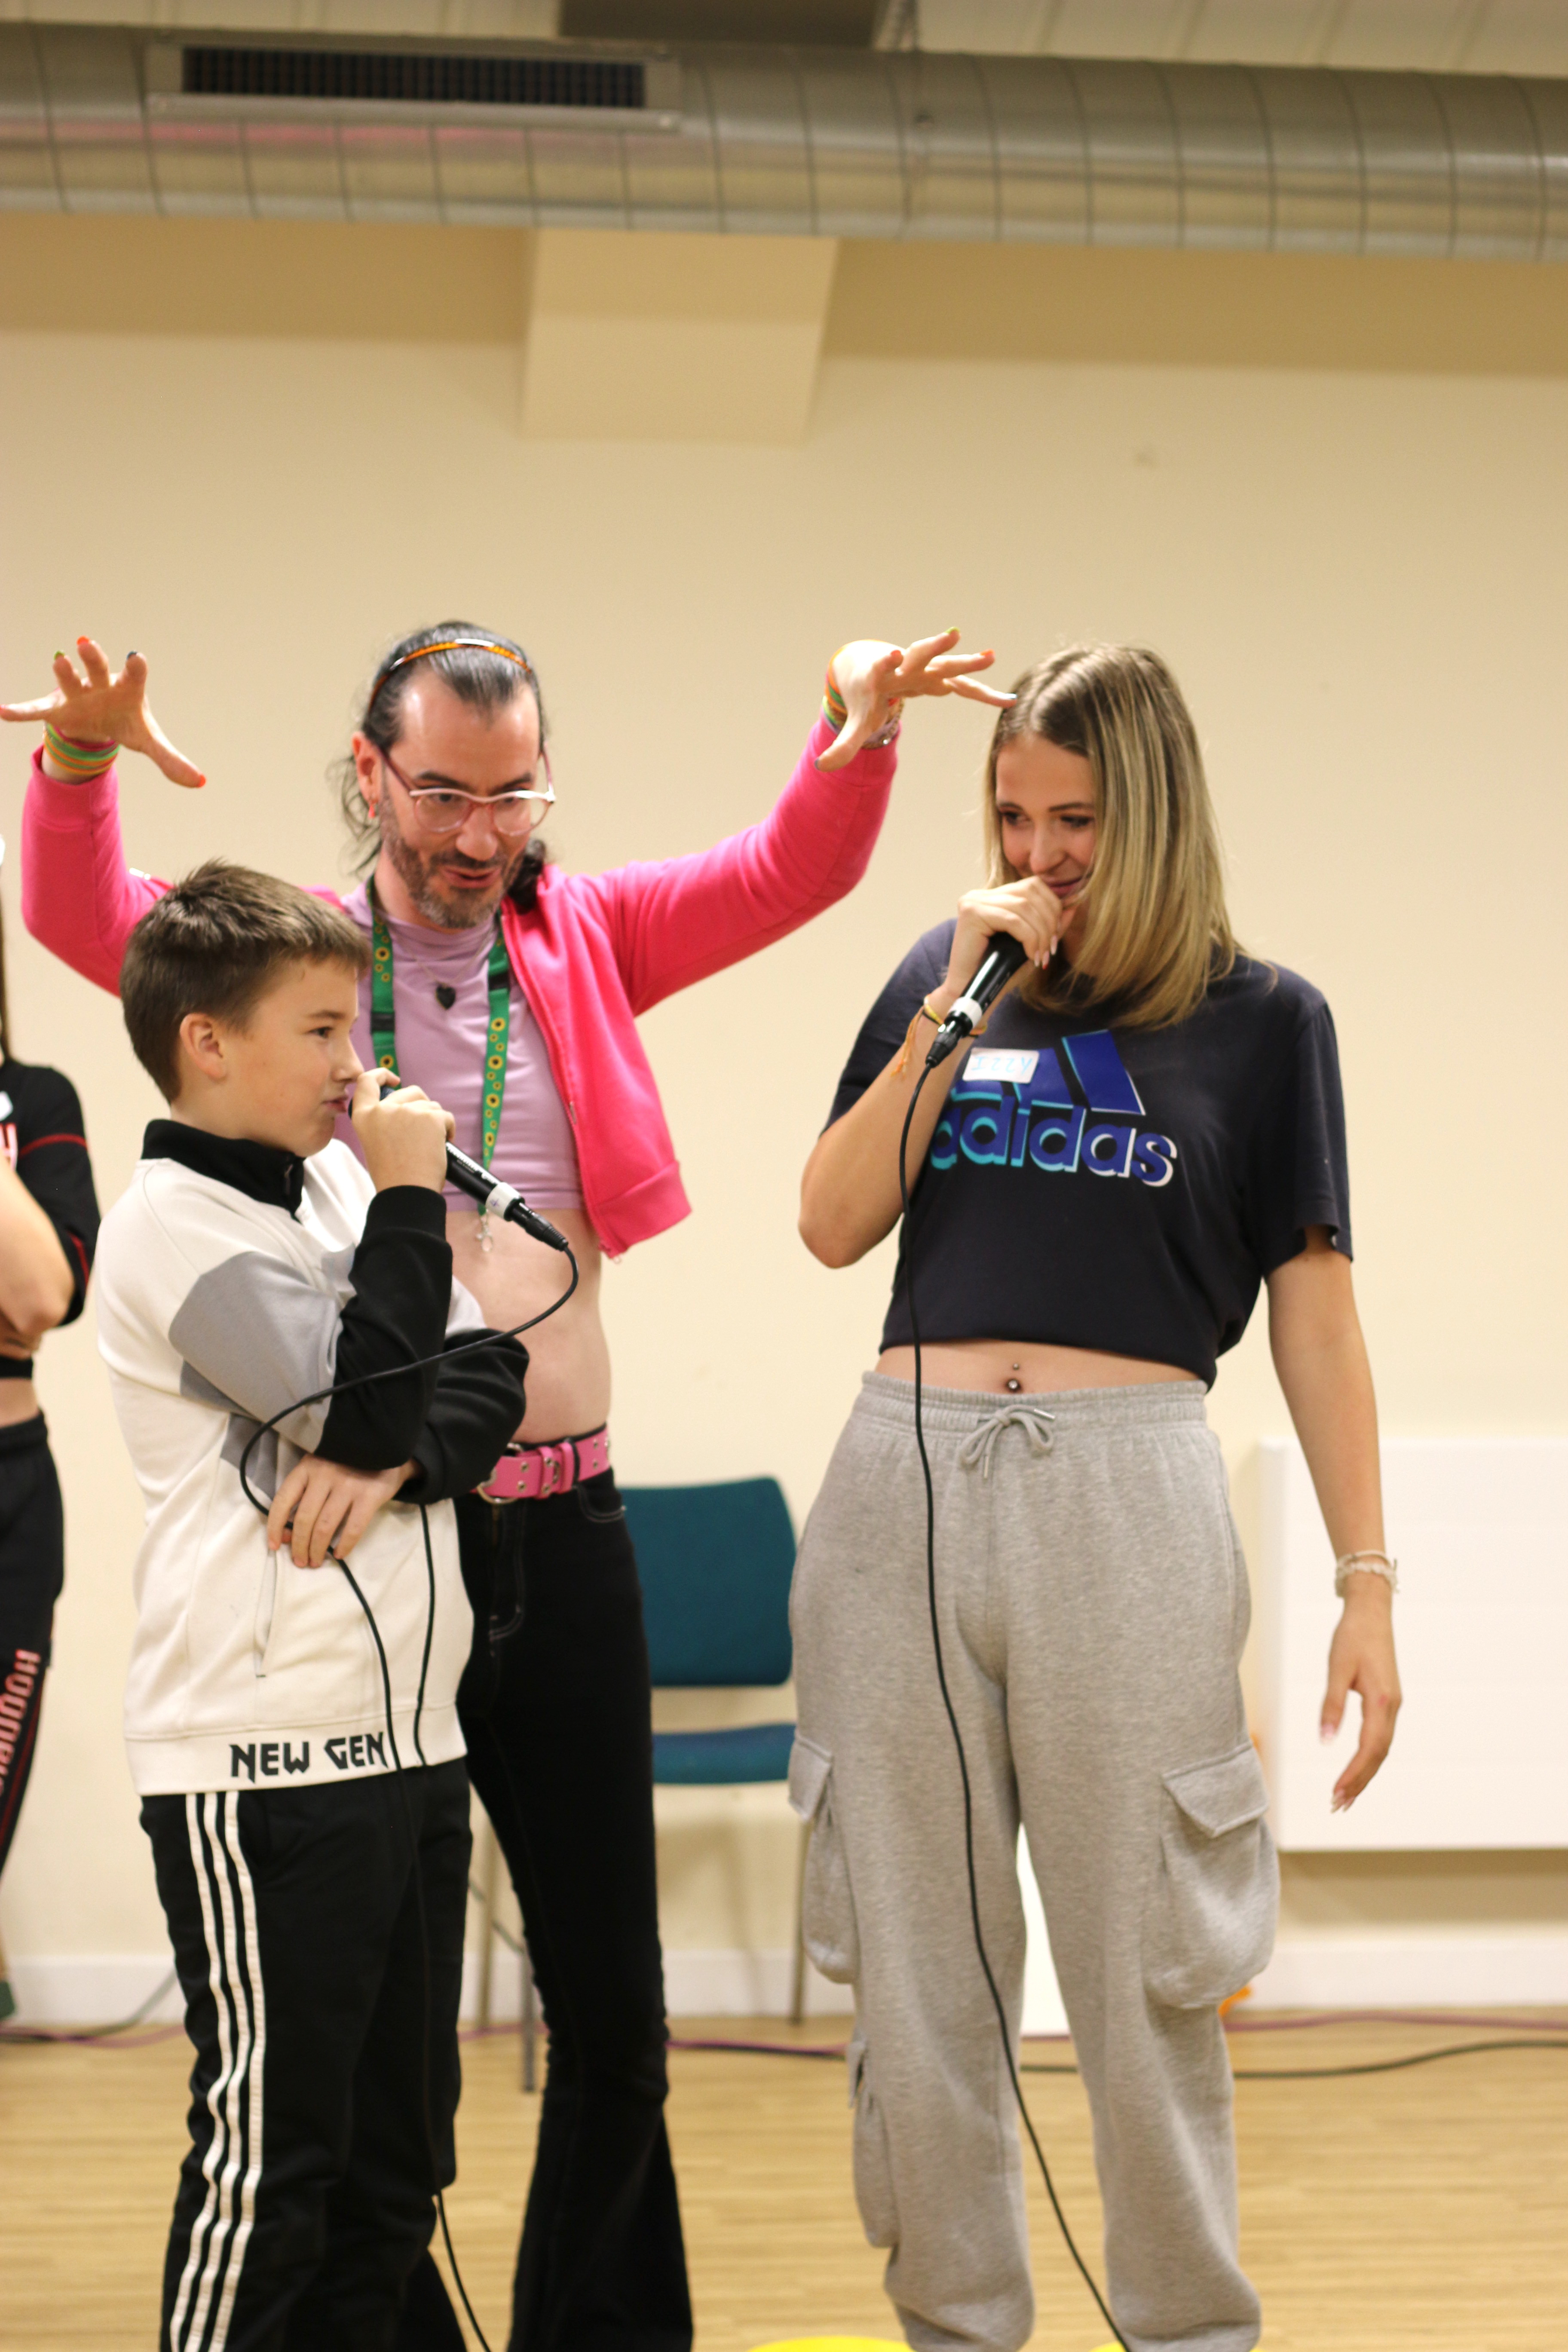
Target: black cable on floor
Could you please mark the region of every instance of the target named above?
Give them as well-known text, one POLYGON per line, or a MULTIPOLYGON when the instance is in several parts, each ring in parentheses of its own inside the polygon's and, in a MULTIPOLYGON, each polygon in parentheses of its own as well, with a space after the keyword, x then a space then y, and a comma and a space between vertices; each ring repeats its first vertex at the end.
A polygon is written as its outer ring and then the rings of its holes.
MULTIPOLYGON (((1498 2038, 1450 2045, 1387 2059, 1320 2067, 1284 2069, 1249 2067, 1232 2071, 1234 2081, 1307 2081, 1376 2074, 1399 2071, 1443 2060, 1496 2051, 1541 2050, 1568 2051, 1568 2039, 1529 2037, 1498 2038)), ((766 2055, 812 2061, 842 2061, 847 2046, 798 2045, 757 2041, 671 2036, 666 2047, 679 2052, 766 2055)), ((1019 2073, 1075 2078, 1080 2071, 1074 2063, 1023 2062, 1019 2073)))
MULTIPOLYGON (((1389 2059, 1332 2066, 1294 2069, 1232 2069, 1233 2080, 1305 2081, 1376 2074, 1399 2071, 1443 2060, 1490 2051, 1522 2050, 1568 2050, 1568 2040, 1543 2040, 1533 2038, 1509 2038, 1450 2045, 1389 2059)), ((1020 2070, 1026 2074, 1078 2075, 1077 2065, 1026 2062, 1020 2070)))

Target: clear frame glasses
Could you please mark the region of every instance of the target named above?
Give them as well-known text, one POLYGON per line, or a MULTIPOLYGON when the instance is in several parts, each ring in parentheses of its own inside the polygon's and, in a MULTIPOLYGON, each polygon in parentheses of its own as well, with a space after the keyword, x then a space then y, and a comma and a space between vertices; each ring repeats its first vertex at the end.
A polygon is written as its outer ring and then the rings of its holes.
POLYGON ((425 832, 436 836, 448 836, 461 830, 476 810, 489 814, 500 838, 522 838, 542 822, 556 800, 548 754, 542 747, 540 758, 544 790, 510 790, 486 795, 450 786, 426 786, 413 783, 385 751, 379 752, 384 766, 409 798, 416 821, 425 832))

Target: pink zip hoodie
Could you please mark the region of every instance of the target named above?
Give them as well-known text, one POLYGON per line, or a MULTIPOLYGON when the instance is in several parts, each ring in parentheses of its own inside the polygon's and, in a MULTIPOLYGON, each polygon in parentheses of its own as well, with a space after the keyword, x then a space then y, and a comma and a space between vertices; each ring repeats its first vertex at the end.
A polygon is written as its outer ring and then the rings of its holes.
MULTIPOLYGON (((531 912, 503 905, 502 929, 513 970, 545 1040, 554 1078, 574 1126, 586 1210, 605 1249, 615 1255, 671 1226, 690 1212, 657 1088, 635 1021, 659 1000, 746 957, 796 929, 845 896, 863 876, 884 816, 897 759, 892 747, 863 751, 842 770, 825 775, 814 764, 834 734, 820 716, 789 783, 768 818, 699 854, 580 877, 545 867, 531 912)), ((83 976, 115 992, 126 940, 134 924, 168 885, 127 869, 121 840, 115 770, 84 786, 47 778, 36 752, 23 814, 22 914, 31 933, 83 976)), ((339 893, 322 887, 317 894, 341 904, 339 893)))

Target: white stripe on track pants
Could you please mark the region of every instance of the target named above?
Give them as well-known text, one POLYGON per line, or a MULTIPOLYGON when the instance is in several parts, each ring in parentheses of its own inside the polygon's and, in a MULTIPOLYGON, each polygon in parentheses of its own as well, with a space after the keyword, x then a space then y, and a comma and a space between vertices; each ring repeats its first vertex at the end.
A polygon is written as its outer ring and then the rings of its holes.
MULTIPOLYGON (((425 1978, 407 1819, 394 1776, 375 1775, 337 1785, 146 1797, 142 1806, 195 2045, 189 2147, 182 2168, 165 2269, 163 2352, 301 2352, 319 2344, 339 2352, 392 2352, 406 2280, 428 2243, 434 2219, 432 2162, 425 2125, 425 1978)), ((452 2122, 458 2091, 457 2027, 469 1847, 468 1776, 461 1760, 405 1773, 420 1853, 430 1947, 429 2102, 437 2174, 443 2186, 453 2177, 452 2122)))

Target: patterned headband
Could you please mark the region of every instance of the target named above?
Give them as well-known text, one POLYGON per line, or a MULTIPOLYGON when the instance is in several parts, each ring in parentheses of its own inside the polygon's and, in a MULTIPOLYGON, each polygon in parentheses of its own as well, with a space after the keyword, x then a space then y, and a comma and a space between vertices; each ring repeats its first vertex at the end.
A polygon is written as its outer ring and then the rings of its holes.
POLYGON ((482 650, 510 662, 522 669, 538 694, 538 683, 534 670, 527 657, 511 647, 489 638, 474 636, 462 636, 419 646, 399 655, 384 665, 373 686, 367 708, 372 708, 387 679, 399 668, 416 660, 458 649, 482 650))

